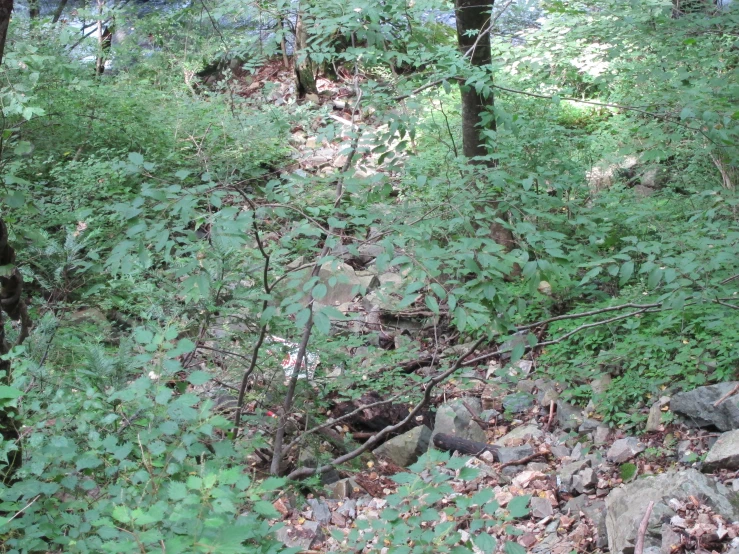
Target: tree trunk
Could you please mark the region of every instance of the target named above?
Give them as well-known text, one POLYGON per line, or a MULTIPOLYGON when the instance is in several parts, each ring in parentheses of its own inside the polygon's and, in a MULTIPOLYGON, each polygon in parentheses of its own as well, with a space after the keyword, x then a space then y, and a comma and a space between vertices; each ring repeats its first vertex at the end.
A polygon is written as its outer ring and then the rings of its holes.
POLYGON ((13 8, 13 0, 0 0, 0 63, 2 63, 7 36, 11 15, 13 8))
POLYGON ((434 436, 433 441, 434 446, 444 451, 457 452, 461 454, 477 456, 487 451, 493 454, 495 460, 499 460, 498 451, 498 447, 484 443, 461 438, 451 435, 440 433, 434 436))
POLYGON ((312 64, 309 55, 305 51, 307 47, 307 31, 304 26, 302 13, 298 13, 296 27, 295 48, 293 53, 296 82, 296 90, 299 98, 303 98, 308 94, 318 94, 314 76, 312 64))
POLYGON ((57 23, 59 20, 68 2, 68 0, 61 0, 54 14, 53 18, 52 23, 57 23))
MULTIPOLYGON (((458 43, 460 52, 464 55, 471 50, 469 57, 471 65, 475 67, 483 67, 491 65, 490 23, 495 0, 455 0, 455 9, 458 43)), ((482 133, 484 129, 496 131, 496 124, 494 116, 484 127, 482 121, 482 114, 494 109, 494 96, 491 91, 487 96, 478 92, 472 87, 460 83, 461 101, 462 99, 463 152, 466 157, 472 159, 472 163, 483 163, 491 167, 497 167, 497 160, 480 161, 472 158, 488 155, 488 151, 482 133)), ((490 225, 491 237, 509 251, 516 246, 512 232, 500 223, 495 222, 490 225)), ((516 275, 520 268, 514 267, 511 275, 516 275)), ((497 202, 493 206, 497 211, 497 202)), ((499 214, 503 219, 506 214, 499 214)))
MULTIPOLYGON (((458 42, 461 53, 465 55, 470 49, 474 48, 469 58, 472 65, 476 67, 484 67, 491 64, 491 49, 489 27, 494 0, 455 0, 455 11, 458 42)), ((490 93, 486 99, 482 94, 478 94, 474 88, 460 84, 462 103, 463 133, 463 152, 466 157, 471 158, 487 155, 485 143, 481 136, 482 126, 482 113, 494 107, 494 97, 490 93)), ((496 129, 494 118, 487 127, 492 130, 496 129)))
MULTIPOLYGON (((22 293, 23 280, 19 271, 14 267, 15 257, 15 251, 8 243, 8 231, 4 221, 0 219, 0 266, 11 267, 4 276, 0 276, 0 356, 9 353, 12 347, 20 344, 27 338, 30 328, 30 321, 22 293), (5 315, 13 320, 19 320, 21 324, 19 335, 14 344, 8 344, 5 335, 5 315)), ((20 425, 17 410, 14 406, 5 405, 0 410, 0 443, 12 443, 15 447, 9 451, 7 463, 0 466, 0 481, 8 487, 13 481, 14 474, 22 466, 22 446, 20 442, 20 425)), ((0 360, 0 385, 11 386, 11 362, 7 360, 0 360)))
POLYGON ((39 0, 30 0, 29 5, 29 15, 31 19, 36 19, 38 18, 40 14, 39 5, 39 0))

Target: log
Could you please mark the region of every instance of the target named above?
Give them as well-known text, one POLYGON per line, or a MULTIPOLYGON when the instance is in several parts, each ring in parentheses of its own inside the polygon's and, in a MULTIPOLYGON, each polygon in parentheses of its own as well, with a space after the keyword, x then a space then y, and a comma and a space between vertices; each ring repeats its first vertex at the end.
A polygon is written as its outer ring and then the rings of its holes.
POLYGON ((498 451, 498 447, 485 443, 464 439, 451 435, 441 433, 434 436, 433 440, 434 446, 442 450, 477 456, 487 451, 492 453, 496 461, 499 461, 498 451))

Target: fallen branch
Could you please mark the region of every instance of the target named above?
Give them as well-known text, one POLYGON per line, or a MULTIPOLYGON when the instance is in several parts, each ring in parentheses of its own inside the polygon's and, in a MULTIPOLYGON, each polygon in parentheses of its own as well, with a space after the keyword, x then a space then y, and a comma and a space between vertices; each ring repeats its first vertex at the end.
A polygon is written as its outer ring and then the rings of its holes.
POLYGON ((645 537, 647 532, 649 520, 654 506, 654 501, 650 501, 647 507, 646 512, 642 520, 638 529, 637 538, 636 544, 634 550, 634 554, 643 554, 644 548, 645 537))
POLYGON ((288 475, 288 479, 297 479, 306 477, 316 474, 322 474, 339 465, 355 458, 374 447, 387 436, 402 428, 415 418, 425 406, 429 403, 433 389, 440 383, 444 381, 459 369, 467 357, 476 351, 479 346, 485 341, 487 337, 482 337, 466 352, 446 371, 428 381, 425 388, 423 397, 402 421, 394 425, 388 426, 377 433, 361 446, 346 454, 338 457, 326 464, 315 468, 302 467, 295 470, 288 475))
POLYGON ((485 452, 491 452, 495 459, 499 459, 498 452, 498 447, 487 443, 474 441, 447 434, 439 433, 434 436, 433 441, 434 446, 445 451, 456 452, 467 455, 477 456, 485 452))
POLYGON ((533 454, 517 460, 513 460, 502 464, 500 466, 501 469, 509 466, 522 465, 527 463, 533 460, 538 458, 547 456, 547 453, 542 452, 538 452, 533 454))
POLYGON ((737 383, 731 390, 716 401, 713 405, 713 407, 717 407, 739 391, 739 383, 737 383))
POLYGON ((485 422, 480 418, 466 401, 463 401, 463 404, 470 414, 473 421, 479 425, 483 430, 487 430, 489 427, 489 423, 485 422))

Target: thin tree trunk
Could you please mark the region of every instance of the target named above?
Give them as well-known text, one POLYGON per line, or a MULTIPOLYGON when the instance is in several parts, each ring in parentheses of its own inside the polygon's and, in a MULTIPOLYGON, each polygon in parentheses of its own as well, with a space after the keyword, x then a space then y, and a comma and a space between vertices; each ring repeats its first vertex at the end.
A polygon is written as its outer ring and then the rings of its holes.
MULTIPOLYGON (((494 0, 456 0, 455 9, 458 43, 462 55, 473 49, 469 59, 473 67, 483 67, 491 65, 491 49, 489 27, 494 0)), ((473 87, 460 84, 462 103, 463 131, 463 152, 466 157, 471 158, 487 155, 487 151, 485 143, 481 136, 482 126, 482 114, 494 108, 494 97, 491 92, 487 97, 477 93, 473 87)), ((494 119, 488 124, 487 128, 494 131, 496 127, 494 119)))
MULTIPOLYGON (((20 345, 28 336, 31 324, 23 297, 23 280, 21 274, 14 265, 15 259, 15 251, 8 243, 9 233, 4 221, 0 219, 0 265, 12 268, 5 275, 0 277, 0 351, 0 355, 7 355, 13 346, 20 345), (19 334, 14 344, 7 342, 5 334, 5 315, 11 319, 20 321, 21 326, 19 334)), ((21 426, 18 417, 18 413, 15 407, 6 405, 0 409, 0 443, 13 443, 15 447, 8 454, 6 463, 0 465, 0 482, 7 486, 13 483, 15 472, 22 466, 22 449, 19 430, 21 426)), ((0 385, 10 386, 12 382, 10 373, 11 367, 11 360, 0 360, 0 385)))
POLYGON ((52 23, 57 23, 59 20, 68 2, 68 0, 61 0, 54 14, 53 18, 52 23))
POLYGON ((96 60, 96 75, 102 75, 104 71, 103 43, 103 21, 102 17, 103 9, 103 0, 98 0, 99 16, 97 23, 98 52, 96 60))
POLYGON ((307 47, 307 31, 304 26, 302 13, 299 13, 297 17, 294 56, 294 62, 296 82, 296 90, 299 98, 303 98, 308 94, 318 94, 311 61, 309 56, 305 51, 307 47))
MULTIPOLYGON (((495 0, 455 0, 455 9, 458 43, 462 55, 469 53, 469 59, 472 66, 482 68, 491 65, 490 23, 495 0)), ((487 156, 488 150, 482 132, 486 130, 496 131, 496 122, 493 116, 487 124, 483 124, 483 114, 494 111, 494 96, 491 90, 487 96, 477 92, 475 88, 461 83, 463 151, 464 155, 475 163, 483 163, 490 167, 497 167, 497 160, 475 160, 473 158, 487 156)), ((490 227, 491 237, 508 250, 514 249, 515 243, 512 232, 503 225, 494 221, 490 227)), ((493 208, 497 210, 498 202, 493 202, 493 208)), ((519 269, 514 267, 512 274, 517 274, 519 269)), ((507 214, 499 214, 502 219, 507 214)))
POLYGON ((29 15, 31 19, 36 19, 38 18, 40 14, 39 5, 39 0, 31 0, 29 4, 29 15))
POLYGON ((284 18, 281 16, 279 20, 279 29, 281 33, 280 47, 282 54, 284 67, 287 69, 290 67, 287 52, 287 46, 285 37, 284 22, 284 18))
POLYGON ((0 63, 2 63, 10 20, 14 5, 13 4, 13 0, 0 0, 0 63))

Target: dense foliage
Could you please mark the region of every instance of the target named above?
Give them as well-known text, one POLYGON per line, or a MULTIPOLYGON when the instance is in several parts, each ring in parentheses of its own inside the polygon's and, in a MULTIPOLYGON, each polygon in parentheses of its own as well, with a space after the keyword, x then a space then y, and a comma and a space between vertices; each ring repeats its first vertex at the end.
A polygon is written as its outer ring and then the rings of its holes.
MULTIPOLYGON (((13 17, 2 66, 2 209, 35 324, 30 336, 6 356, 12 368, 0 385, 0 409, 13 414, 22 438, 0 443, 0 463, 23 442, 23 466, 0 486, 0 552, 288 552, 275 537, 273 495, 284 494, 288 474, 301 467, 292 444, 311 447, 323 463, 337 457, 319 452, 317 435, 291 431, 275 449, 275 436, 286 431, 278 405, 305 416, 303 426, 324 422, 327 407, 372 391, 416 405, 433 375, 410 374, 402 364, 428 352, 481 339, 494 350, 516 332, 531 331, 510 354, 535 359, 538 372, 566 384, 566 397, 585 405, 592 397, 591 380, 608 371, 616 382, 596 405, 605 422, 639 428, 645 416, 639 409, 653 395, 735 378, 739 356, 738 246, 739 118, 739 11, 733 6, 674 17, 672 3, 658 0, 543 1, 496 4, 490 67, 468 65, 447 17, 454 7, 437 1, 370 3, 353 0, 302 3, 300 15, 309 33, 306 49, 293 51, 294 3, 206 0, 177 6, 75 7, 78 18, 114 20, 129 35, 104 51, 93 35, 83 42, 74 21, 13 17), (395 340, 390 348, 372 333, 350 333, 352 314, 319 302, 329 293, 317 270, 368 243, 377 245, 375 270, 401 275, 393 308, 420 315, 433 332, 419 340, 395 340), (281 42, 342 88, 348 107, 337 121, 331 103, 299 99, 265 77, 282 63, 281 42), (463 158, 459 84, 495 98, 495 107, 483 115, 488 156, 473 163, 463 158), (347 160, 330 172, 298 169, 296 130, 338 147, 347 160), (283 379, 284 349, 275 337, 300 343, 321 360, 313 379, 283 379), (232 414, 217 408, 223 383, 243 393, 244 414, 236 431, 232 414), (512 231, 516 244, 508 249, 489 232, 496 224, 512 231), (96 76, 95 57, 108 56, 113 66, 96 76), (279 454, 265 467, 256 450, 279 454), (356 347, 370 353, 360 365, 356 347)), ((432 507, 435 492, 454 471, 473 471, 457 458, 431 455, 397 478, 402 487, 378 523, 353 531, 344 544, 349 552, 372 542, 416 552, 470 552, 451 525, 432 507)), ((488 497, 448 507, 448 515, 471 512, 474 544, 485 553, 497 548, 486 528, 526 514, 526 496, 504 509, 488 497)), ((8 320, 5 333, 11 343, 20 330, 8 320)), ((342 447, 351 453, 359 445, 346 436, 342 447)), ((449 369, 457 358, 447 354, 440 370, 449 369)), ((315 475, 300 486, 321 487, 315 475)), ((351 472, 361 456, 344 465, 351 472)))

